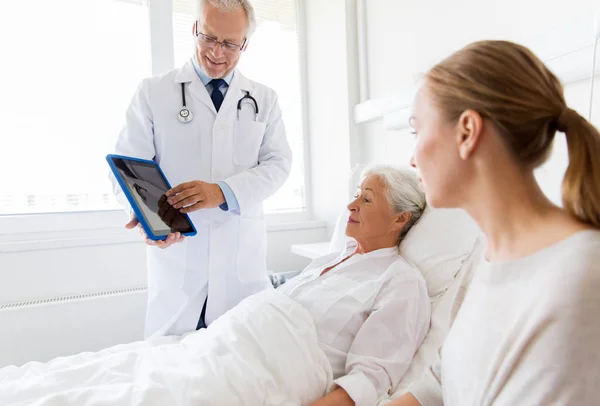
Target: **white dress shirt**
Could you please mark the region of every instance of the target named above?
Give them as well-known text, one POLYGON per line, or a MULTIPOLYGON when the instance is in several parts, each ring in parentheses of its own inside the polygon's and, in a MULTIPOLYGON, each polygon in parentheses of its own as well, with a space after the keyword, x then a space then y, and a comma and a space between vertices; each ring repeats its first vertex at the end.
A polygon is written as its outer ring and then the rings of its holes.
POLYGON ((356 248, 356 242, 350 242, 342 254, 331 254, 315 260, 299 275, 277 288, 306 308, 314 320, 321 347, 331 363, 336 385, 345 389, 358 406, 375 404, 377 400, 396 386, 407 370, 414 355, 429 329, 430 315, 430 304, 425 282, 420 272, 404 260, 399 254, 397 248, 380 249, 369 253, 352 255, 356 248), (351 255, 353 256, 321 276, 323 270, 338 263, 351 255))

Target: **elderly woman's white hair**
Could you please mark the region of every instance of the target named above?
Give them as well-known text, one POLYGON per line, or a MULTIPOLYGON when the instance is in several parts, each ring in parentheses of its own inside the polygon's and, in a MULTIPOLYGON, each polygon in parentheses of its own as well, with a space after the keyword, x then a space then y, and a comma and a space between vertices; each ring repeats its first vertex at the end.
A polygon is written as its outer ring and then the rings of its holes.
POLYGON ((424 193, 420 190, 416 173, 412 170, 408 168, 399 167, 388 165, 373 165, 368 167, 363 171, 362 176, 363 181, 367 176, 377 176, 383 181, 388 201, 390 206, 395 213, 407 212, 411 212, 411 217, 402 230, 399 237, 398 246, 406 235, 421 217, 426 207, 426 198, 424 193))
POLYGON ((248 26, 246 34, 246 38, 250 38, 256 28, 256 20, 254 8, 249 0, 197 0, 196 5, 196 13, 195 11, 196 20, 200 22, 201 26, 204 22, 204 9, 207 3, 221 11, 226 12, 230 12, 234 10, 239 6, 242 6, 247 16, 248 26))

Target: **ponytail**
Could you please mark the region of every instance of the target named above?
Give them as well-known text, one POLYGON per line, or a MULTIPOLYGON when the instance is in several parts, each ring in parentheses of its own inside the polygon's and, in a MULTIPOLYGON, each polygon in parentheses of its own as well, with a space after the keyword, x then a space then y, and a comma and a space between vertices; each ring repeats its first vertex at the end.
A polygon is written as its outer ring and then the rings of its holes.
POLYGON ((569 165, 562 183, 562 194, 563 206, 573 216, 600 230, 600 134, 590 123, 575 111, 566 107, 563 87, 558 78, 528 49, 520 45, 505 41, 479 41, 471 44, 453 54, 432 68, 426 75, 428 88, 446 120, 450 122, 456 122, 466 109, 475 110, 494 124, 509 150, 523 167, 534 169, 544 162, 551 152, 551 146, 557 130, 566 134, 569 157, 569 165))
POLYGON ((596 228, 600 228, 600 134, 594 126, 572 109, 565 108, 557 121, 557 129, 565 133, 568 147, 569 163, 562 184, 562 198, 565 209, 572 215, 596 228))

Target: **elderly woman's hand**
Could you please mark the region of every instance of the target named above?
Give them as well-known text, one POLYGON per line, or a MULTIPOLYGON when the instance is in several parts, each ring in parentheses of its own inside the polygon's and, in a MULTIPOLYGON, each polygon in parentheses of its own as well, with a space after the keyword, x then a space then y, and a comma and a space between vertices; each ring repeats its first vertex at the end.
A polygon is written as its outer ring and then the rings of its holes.
POLYGON ((311 406, 353 406, 356 404, 343 388, 337 388, 329 394, 314 402, 311 406))

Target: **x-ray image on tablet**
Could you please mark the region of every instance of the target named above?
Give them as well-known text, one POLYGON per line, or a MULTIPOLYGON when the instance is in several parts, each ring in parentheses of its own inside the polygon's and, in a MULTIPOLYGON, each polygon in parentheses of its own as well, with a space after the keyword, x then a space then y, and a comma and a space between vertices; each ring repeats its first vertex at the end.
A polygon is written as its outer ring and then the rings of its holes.
POLYGON ((114 155, 108 155, 107 160, 121 187, 128 199, 138 219, 144 228, 148 237, 154 240, 165 239, 169 233, 178 232, 186 236, 196 235, 196 230, 187 215, 172 207, 167 201, 165 192, 171 188, 166 178, 160 169, 156 162, 129 157, 114 155))

